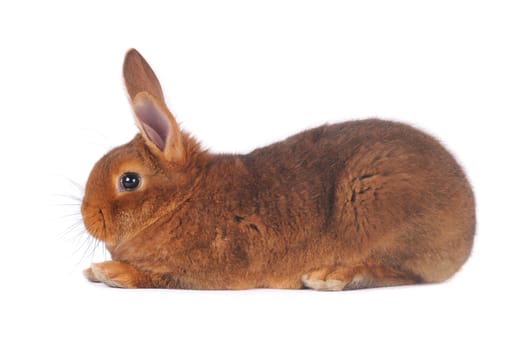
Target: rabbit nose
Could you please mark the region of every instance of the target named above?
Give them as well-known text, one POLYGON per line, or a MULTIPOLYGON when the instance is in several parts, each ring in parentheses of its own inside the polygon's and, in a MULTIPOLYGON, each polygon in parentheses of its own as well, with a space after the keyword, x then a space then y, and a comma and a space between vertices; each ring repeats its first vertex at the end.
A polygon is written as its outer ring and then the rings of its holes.
POLYGON ((86 195, 83 199, 81 206, 81 215, 85 224, 89 219, 90 218, 97 214, 95 212, 96 208, 90 204, 89 200, 87 200, 86 195))

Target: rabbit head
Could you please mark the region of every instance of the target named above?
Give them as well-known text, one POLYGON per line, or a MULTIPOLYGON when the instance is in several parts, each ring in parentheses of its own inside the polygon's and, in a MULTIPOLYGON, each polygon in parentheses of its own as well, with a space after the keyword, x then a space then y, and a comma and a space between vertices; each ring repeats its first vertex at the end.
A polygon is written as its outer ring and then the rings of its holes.
POLYGON ((129 239, 163 215, 188 198, 199 176, 199 168, 207 154, 201 150, 198 143, 180 129, 175 119, 166 106, 160 84, 150 66, 136 50, 132 49, 127 53, 123 68, 124 79, 135 120, 140 132, 132 141, 111 151, 96 163, 88 179, 81 209, 85 226, 91 235, 104 242, 109 249, 129 239), (166 198, 170 192, 170 200, 166 198))

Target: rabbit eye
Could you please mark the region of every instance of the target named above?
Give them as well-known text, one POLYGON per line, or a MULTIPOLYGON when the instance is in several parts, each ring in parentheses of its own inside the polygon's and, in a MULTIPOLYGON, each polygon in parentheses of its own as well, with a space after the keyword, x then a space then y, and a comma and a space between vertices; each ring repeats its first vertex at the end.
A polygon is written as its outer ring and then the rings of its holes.
POLYGON ((126 173, 121 176, 120 180, 120 184, 121 190, 126 191, 131 191, 136 190, 139 186, 141 182, 141 178, 139 174, 135 173, 126 173))

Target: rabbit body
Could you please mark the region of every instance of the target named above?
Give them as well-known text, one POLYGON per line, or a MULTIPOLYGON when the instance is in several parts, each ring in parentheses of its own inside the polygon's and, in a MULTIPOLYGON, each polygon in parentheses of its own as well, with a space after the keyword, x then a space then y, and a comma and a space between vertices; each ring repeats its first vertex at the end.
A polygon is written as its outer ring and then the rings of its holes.
POLYGON ((474 195, 462 169, 451 155, 434 138, 408 125, 375 119, 348 122, 314 128, 245 155, 215 155, 201 149, 193 139, 179 129, 164 104, 159 83, 151 78, 151 69, 137 52, 132 50, 127 56, 133 69, 131 76, 143 75, 150 84, 126 81, 141 133, 126 145, 114 149, 96 164, 88 181, 82 211, 86 227, 91 234, 105 243, 112 256, 112 261, 94 264, 84 272, 89 280, 119 287, 187 288, 192 289, 309 288, 323 290, 337 290, 445 281, 459 269, 470 255, 475 229, 474 195), (141 186, 137 190, 123 191, 119 184, 121 174, 130 172, 141 174, 141 186))

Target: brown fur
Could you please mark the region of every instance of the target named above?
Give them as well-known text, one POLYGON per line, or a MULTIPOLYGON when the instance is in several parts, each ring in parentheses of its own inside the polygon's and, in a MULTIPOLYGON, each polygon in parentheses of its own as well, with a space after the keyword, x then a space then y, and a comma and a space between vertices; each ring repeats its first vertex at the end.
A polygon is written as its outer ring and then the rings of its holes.
POLYGON ((374 119, 321 126, 244 155, 214 155, 202 150, 194 140, 181 131, 165 104, 161 88, 154 73, 137 51, 130 50, 125 60, 124 76, 140 133, 130 143, 112 150, 96 164, 88 180, 82 211, 85 224, 91 234, 106 244, 113 261, 94 264, 85 273, 89 280, 125 288, 144 287, 204 289, 291 288, 307 287, 324 290, 335 290, 445 281, 457 271, 470 255, 475 229, 474 197, 463 171, 451 155, 433 138, 407 125, 374 119), (135 172, 143 176, 140 189, 129 192, 119 191, 119 177, 126 172, 135 172))

